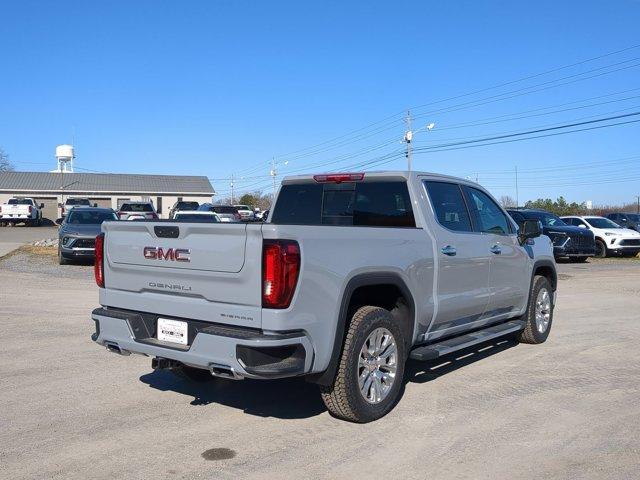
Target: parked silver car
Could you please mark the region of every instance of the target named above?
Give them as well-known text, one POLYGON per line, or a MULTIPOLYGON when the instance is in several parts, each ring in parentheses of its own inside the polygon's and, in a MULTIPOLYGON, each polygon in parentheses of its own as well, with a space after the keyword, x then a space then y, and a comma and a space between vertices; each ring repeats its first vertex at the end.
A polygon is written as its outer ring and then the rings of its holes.
POLYGON ((59 235, 58 260, 61 265, 67 264, 70 260, 87 259, 93 259, 95 248, 95 237, 101 233, 101 226, 104 221, 113 221, 118 220, 116 214, 112 209, 88 207, 73 207, 68 213, 64 219, 59 229, 59 235))

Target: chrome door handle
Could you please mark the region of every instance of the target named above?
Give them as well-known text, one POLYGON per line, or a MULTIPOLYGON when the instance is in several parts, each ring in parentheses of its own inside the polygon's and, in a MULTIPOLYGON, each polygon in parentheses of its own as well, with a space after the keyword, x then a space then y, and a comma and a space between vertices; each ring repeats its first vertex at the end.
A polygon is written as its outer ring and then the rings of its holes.
POLYGON ((496 254, 501 254, 501 248, 499 244, 494 244, 490 249, 491 253, 496 254))
POLYGON ((451 246, 452 245, 447 245, 441 249, 441 251, 444 255, 451 256, 455 256, 457 252, 455 247, 451 246))

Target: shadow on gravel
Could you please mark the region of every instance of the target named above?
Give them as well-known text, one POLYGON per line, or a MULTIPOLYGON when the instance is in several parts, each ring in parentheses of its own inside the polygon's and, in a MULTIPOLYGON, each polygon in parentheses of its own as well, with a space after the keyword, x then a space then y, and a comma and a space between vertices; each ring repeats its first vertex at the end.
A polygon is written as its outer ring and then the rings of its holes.
MULTIPOLYGON (((323 413, 326 409, 319 395, 318 387, 300 378, 264 381, 246 379, 239 381, 216 379, 203 383, 192 382, 177 376, 168 371, 158 370, 141 376, 140 381, 159 391, 173 391, 192 397, 191 405, 198 406, 216 403, 243 410, 247 414, 263 417, 274 417, 282 419, 299 419, 312 417, 323 413)), ((483 360, 518 345, 515 339, 507 337, 482 344, 452 354, 433 361, 422 362, 411 360, 407 361, 404 383, 426 383, 477 361, 483 360)))
POLYGON ((424 383, 435 380, 442 376, 474 363, 480 361, 518 345, 516 339, 512 337, 504 337, 455 352, 432 361, 421 361, 409 360, 406 366, 404 383, 424 383))
POLYGON ((243 410, 247 414, 263 417, 275 417, 281 419, 299 419, 312 417, 323 413, 326 409, 320 397, 318 387, 299 378, 291 379, 261 381, 247 379, 239 381, 216 379, 202 383, 193 382, 180 378, 168 371, 153 371, 140 377, 140 381, 155 389, 162 391, 173 391, 192 397, 191 405, 200 406, 215 403, 243 410))

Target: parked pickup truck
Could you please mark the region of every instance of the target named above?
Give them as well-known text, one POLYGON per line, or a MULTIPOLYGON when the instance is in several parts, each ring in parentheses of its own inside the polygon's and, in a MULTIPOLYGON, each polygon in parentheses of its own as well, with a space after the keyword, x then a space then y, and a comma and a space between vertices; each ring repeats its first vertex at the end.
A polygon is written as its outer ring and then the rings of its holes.
POLYGON ((267 223, 178 223, 170 221, 105 222, 96 243, 95 275, 102 307, 91 312, 97 328, 92 340, 121 356, 136 353, 151 356, 154 369, 168 369, 194 379, 217 377, 268 379, 303 375, 320 386, 320 394, 332 415, 355 422, 367 422, 384 416, 400 398, 406 359, 429 360, 512 333, 523 343, 544 343, 551 329, 557 280, 552 241, 541 234, 539 221, 524 221, 520 229, 484 188, 460 178, 417 172, 384 172, 285 177, 267 223))
POLYGON ((0 223, 5 224, 10 224, 23 223, 28 226, 37 226, 41 225, 42 219, 42 210, 45 206, 42 204, 38 205, 33 198, 21 198, 15 197, 10 199, 5 203, 0 206, 0 223))

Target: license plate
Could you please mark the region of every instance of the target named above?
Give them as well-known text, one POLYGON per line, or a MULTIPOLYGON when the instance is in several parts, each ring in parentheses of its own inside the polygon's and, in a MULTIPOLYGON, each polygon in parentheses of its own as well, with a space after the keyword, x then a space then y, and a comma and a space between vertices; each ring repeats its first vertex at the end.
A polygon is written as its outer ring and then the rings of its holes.
POLYGON ((185 345, 188 343, 188 326, 187 322, 178 321, 174 320, 159 318, 157 322, 157 336, 158 340, 185 345))

